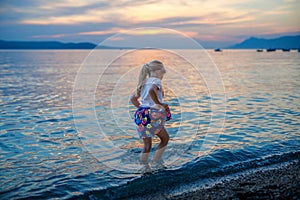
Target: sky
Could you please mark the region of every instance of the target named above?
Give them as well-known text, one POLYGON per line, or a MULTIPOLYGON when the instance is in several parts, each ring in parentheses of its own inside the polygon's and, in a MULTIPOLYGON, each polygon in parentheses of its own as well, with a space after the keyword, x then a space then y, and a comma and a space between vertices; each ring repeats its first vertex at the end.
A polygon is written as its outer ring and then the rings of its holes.
POLYGON ((223 47, 238 43, 250 37, 273 38, 288 35, 300 35, 300 0, 187 0, 59 0, 0 0, 0 40, 28 41, 50 41, 73 42, 91 42, 97 44, 115 34, 131 29, 145 27, 159 27, 173 29, 182 33, 194 39, 204 46, 211 47, 223 47))

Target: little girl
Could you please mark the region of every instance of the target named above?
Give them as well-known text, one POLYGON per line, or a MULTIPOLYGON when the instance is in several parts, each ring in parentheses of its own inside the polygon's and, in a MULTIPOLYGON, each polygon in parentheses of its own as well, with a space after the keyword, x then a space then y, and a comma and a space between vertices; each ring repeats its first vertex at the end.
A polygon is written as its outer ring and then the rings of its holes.
POLYGON ((168 105, 164 103, 162 99, 164 94, 163 92, 161 80, 166 72, 163 63, 157 60, 154 60, 150 62, 143 65, 139 75, 139 79, 136 92, 131 96, 131 102, 138 108, 135 113, 135 122, 137 126, 137 130, 139 135, 142 140, 143 138, 144 145, 140 159, 143 164, 147 162, 152 145, 152 138, 155 134, 161 139, 160 143, 157 148, 154 157, 154 162, 159 162, 166 147, 168 143, 169 139, 168 133, 164 127, 165 121, 171 120, 171 114, 168 105), (141 97, 141 103, 137 100, 141 97))

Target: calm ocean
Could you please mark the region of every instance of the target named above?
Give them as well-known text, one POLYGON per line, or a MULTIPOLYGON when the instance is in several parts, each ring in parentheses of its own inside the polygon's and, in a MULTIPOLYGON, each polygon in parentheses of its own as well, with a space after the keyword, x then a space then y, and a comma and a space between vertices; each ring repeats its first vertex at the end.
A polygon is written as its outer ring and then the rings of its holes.
MULTIPOLYGON (((1 96, 0 107, 0 199, 56 199, 80 198, 85 199, 110 199, 135 197, 155 191, 164 193, 180 192, 180 188, 188 189, 194 185, 206 184, 217 179, 261 167, 266 167, 292 161, 300 158, 300 54, 296 52, 257 52, 253 50, 225 50, 221 52, 207 51, 219 70, 222 80, 214 79, 223 88, 212 88, 222 91, 226 105, 214 119, 224 119, 223 129, 214 134, 209 131, 213 114, 211 90, 204 74, 199 73, 181 57, 167 52, 155 50, 142 50, 129 53, 117 59, 107 68, 101 64, 101 59, 93 63, 84 63, 92 66, 93 71, 87 71, 84 75, 86 81, 83 85, 89 85, 89 76, 93 76, 98 69, 104 71, 96 82, 96 89, 90 88, 94 95, 94 106, 90 107, 90 99, 76 97, 82 103, 81 112, 74 113, 74 88, 78 80, 77 73, 87 57, 90 51, 86 50, 1 50, 0 55, 0 92, 1 96), (129 102, 129 96, 134 90, 138 72, 136 67, 152 59, 158 59, 163 61, 167 67, 167 73, 163 83, 165 87, 165 100, 170 106, 174 118, 165 124, 171 139, 163 158, 165 167, 147 174, 138 160, 142 145, 137 135, 132 117, 135 109, 129 102), (86 123, 91 109, 95 114, 99 128, 98 132, 85 132, 94 122, 86 123), (211 133, 215 137, 208 137, 211 133)), ((103 55, 126 50, 99 50, 103 55)), ((193 50, 185 50, 199 59, 193 50)), ((159 140, 154 137, 154 149, 159 140)), ((79 91, 83 88, 75 88, 79 91)))

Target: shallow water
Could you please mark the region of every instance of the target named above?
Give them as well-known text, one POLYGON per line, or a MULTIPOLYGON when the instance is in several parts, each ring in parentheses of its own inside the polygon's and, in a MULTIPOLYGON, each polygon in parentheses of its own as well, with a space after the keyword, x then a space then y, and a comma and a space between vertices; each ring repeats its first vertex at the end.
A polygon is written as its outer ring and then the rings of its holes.
MULTIPOLYGON (((153 187, 165 190, 173 186, 207 178, 219 177, 249 169, 289 161, 300 157, 300 139, 299 135, 300 119, 299 95, 300 77, 300 54, 296 52, 284 52, 258 53, 253 50, 226 50, 220 53, 208 51, 221 74, 226 98, 226 113, 221 105, 221 113, 212 112, 212 99, 219 96, 213 96, 204 73, 207 68, 203 67, 203 74, 199 74, 195 69, 182 58, 170 52, 154 51, 137 51, 128 53, 117 59, 106 69, 100 62, 92 63, 95 70, 105 70, 96 84, 94 107, 90 107, 91 100, 81 96, 82 110, 74 115, 72 104, 72 93, 76 84, 76 75, 81 66, 87 63, 88 50, 53 51, 0 51, 1 96, 0 145, 1 150, 0 161, 0 191, 1 199, 15 199, 28 197, 65 199, 75 197, 102 199, 108 198, 122 198, 152 191, 153 187), (133 69, 144 62, 155 58, 161 60, 167 65, 167 73, 164 82, 166 95, 165 99, 171 107, 173 118, 166 126, 171 138, 170 143, 164 155, 165 169, 143 175, 143 166, 137 161, 142 144, 135 132, 134 123, 130 121, 135 109, 129 102, 128 98, 135 88, 137 71, 133 69), (94 110, 100 130, 88 133, 80 130, 91 127, 93 122, 87 123, 89 110, 94 110), (209 132, 213 115, 218 119, 226 118, 222 131, 215 133, 209 132), (78 120, 75 128, 74 116, 78 120)), ((102 51, 101 55, 110 54, 112 50, 97 50, 102 51)), ((92 76, 96 71, 88 71, 84 77, 92 76)), ((197 52, 188 51, 198 59, 197 52)), ((154 147, 160 142, 155 137, 154 147)), ((206 64, 213 67, 214 62, 206 64)), ((221 102, 216 100, 216 105, 221 102)))

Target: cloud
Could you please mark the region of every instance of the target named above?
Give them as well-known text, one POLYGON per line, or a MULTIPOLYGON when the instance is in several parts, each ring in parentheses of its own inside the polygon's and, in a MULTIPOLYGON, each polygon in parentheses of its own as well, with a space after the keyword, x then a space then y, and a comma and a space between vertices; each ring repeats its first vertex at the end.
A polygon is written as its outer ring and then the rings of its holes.
POLYGON ((117 28, 113 28, 111 29, 106 30, 92 31, 86 32, 82 32, 76 33, 79 35, 103 35, 116 34, 116 33, 124 31, 125 30, 117 28))
MULTIPOLYGON (((80 32, 68 34, 60 34, 40 35, 36 35, 31 38, 60 38, 73 36, 78 35, 90 35, 98 36, 105 35, 105 36, 109 35, 120 34, 118 33, 129 35, 135 35, 139 36, 148 35, 152 35, 169 34, 170 32, 170 30, 158 28, 157 29, 153 28, 148 30, 142 29, 136 29, 133 31, 128 32, 128 29, 112 28, 110 29, 94 31, 80 32)), ((196 35, 196 33, 194 32, 186 32, 187 35, 196 35)), ((120 39, 115 39, 118 40, 120 39)))
POLYGON ((106 40, 110 41, 121 41, 126 40, 122 37, 111 37, 106 40))
MULTIPOLYGON (((299 23, 299 13, 300 5, 299 1, 285 0, 278 1, 268 0, 264 1, 256 0, 232 0, 228 1, 220 0, 209 1, 207 0, 191 0, 187 1, 179 0, 121 0, 115 1, 103 0, 99 1, 91 0, 63 0, 59 1, 45 0, 41 1, 37 0, 26 0, 22 1, 12 0, 2 0, 0 3, 0 36, 4 38, 10 38, 11 35, 36 39, 46 38, 69 39, 77 39, 86 40, 92 38, 102 38, 137 27, 158 27, 171 28, 182 32, 194 38, 194 39, 215 41, 220 40, 233 40, 245 35, 276 32, 296 32, 300 30, 299 23), (18 34, 12 32, 15 30, 21 30, 18 34), (26 27, 23 31, 17 27, 26 27)), ((151 31, 147 32, 135 33, 148 35, 161 34, 160 32, 151 31)))
POLYGON ((112 35, 118 33, 121 31, 122 31, 122 29, 112 28, 113 29, 101 30, 95 31, 77 32, 72 33, 54 34, 36 35, 35 35, 31 37, 36 39, 39 38, 39 39, 44 38, 63 38, 67 37, 80 36, 80 35, 85 36, 92 36, 92 35, 96 36, 100 36, 105 35, 103 36, 112 35))
POLYGON ((69 15, 67 16, 49 17, 45 18, 33 19, 29 19, 21 20, 20 22, 21 24, 40 25, 70 25, 88 23, 92 23, 90 22, 97 23, 103 23, 108 21, 106 20, 100 16, 96 16, 80 15, 69 15))
POLYGON ((113 22, 117 26, 121 27, 140 26, 156 26, 164 26, 175 27, 186 26, 209 25, 220 25, 236 23, 245 23, 256 19, 258 15, 285 14, 293 11, 285 9, 280 10, 276 7, 271 10, 261 12, 260 8, 253 8, 250 0, 242 2, 235 0, 227 2, 218 0, 214 1, 190 1, 186 4, 181 1, 159 1, 155 0, 141 1, 133 0, 105 1, 97 2, 90 0, 66 0, 55 3, 49 0, 41 4, 34 8, 29 6, 24 11, 21 7, 12 9, 23 16, 18 23, 32 25, 83 25, 86 23, 92 23, 96 24, 113 22), (251 5, 245 10, 246 5, 251 5))
POLYGON ((51 35, 47 34, 49 35, 35 35, 30 37, 36 39, 51 38, 62 38, 72 36, 76 35, 74 34, 49 34, 51 35))
POLYGON ((176 19, 181 17, 186 18, 201 18, 201 16, 211 13, 219 13, 226 14, 226 16, 219 16, 225 18, 226 18, 228 14, 232 15, 241 12, 231 8, 212 6, 213 4, 201 3, 193 1, 188 4, 184 4, 180 1, 155 1, 111 1, 104 1, 96 3, 94 1, 72 0, 67 0, 56 3, 48 1, 35 7, 27 7, 24 10, 23 7, 15 8, 14 11, 20 14, 26 14, 27 16, 19 20, 21 24, 27 24, 43 25, 52 24, 73 24, 96 23, 101 23, 114 21, 115 24, 122 25, 126 24, 133 25, 144 23, 150 23, 159 22, 173 18, 176 19))
POLYGON ((284 2, 293 3, 291 2, 296 2, 296 0, 284 0, 284 2))

